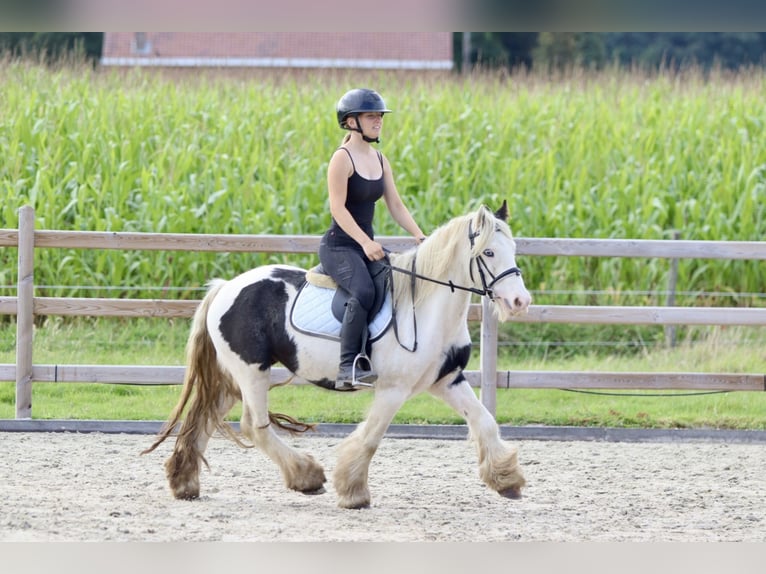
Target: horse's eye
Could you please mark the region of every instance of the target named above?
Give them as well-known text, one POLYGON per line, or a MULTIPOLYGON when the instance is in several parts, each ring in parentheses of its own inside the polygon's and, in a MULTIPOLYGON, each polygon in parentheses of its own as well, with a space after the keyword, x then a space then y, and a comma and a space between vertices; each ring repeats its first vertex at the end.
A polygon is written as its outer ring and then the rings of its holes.
POLYGON ((485 256, 490 257, 494 257, 494 251, 490 249, 485 249, 483 253, 485 256))

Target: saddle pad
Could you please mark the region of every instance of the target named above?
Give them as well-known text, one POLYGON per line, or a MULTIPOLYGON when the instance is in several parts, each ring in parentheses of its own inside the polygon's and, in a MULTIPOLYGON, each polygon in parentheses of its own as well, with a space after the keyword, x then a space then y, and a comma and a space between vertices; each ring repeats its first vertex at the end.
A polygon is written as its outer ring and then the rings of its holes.
MULTIPOLYGON (((326 337, 340 340, 341 322, 336 319, 331 310, 331 305, 335 290, 305 283, 297 295, 289 318, 294 328, 306 334, 326 337)), ((387 292, 381 309, 369 325, 370 341, 374 341, 383 335, 391 323, 392 314, 391 293, 387 292)))

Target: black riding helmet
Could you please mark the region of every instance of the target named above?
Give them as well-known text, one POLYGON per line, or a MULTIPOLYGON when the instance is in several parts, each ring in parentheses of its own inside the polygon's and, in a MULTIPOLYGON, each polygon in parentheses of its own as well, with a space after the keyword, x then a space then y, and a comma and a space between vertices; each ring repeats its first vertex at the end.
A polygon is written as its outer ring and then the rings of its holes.
MULTIPOLYGON (((341 128, 361 132, 362 129, 349 127, 346 120, 350 117, 357 117, 360 113, 371 112, 389 113, 392 110, 387 109, 385 103, 380 95, 373 90, 357 88, 347 92, 341 97, 336 106, 337 118, 339 124, 341 128)), ((362 133, 363 139, 368 142, 379 142, 378 138, 369 138, 362 133)))

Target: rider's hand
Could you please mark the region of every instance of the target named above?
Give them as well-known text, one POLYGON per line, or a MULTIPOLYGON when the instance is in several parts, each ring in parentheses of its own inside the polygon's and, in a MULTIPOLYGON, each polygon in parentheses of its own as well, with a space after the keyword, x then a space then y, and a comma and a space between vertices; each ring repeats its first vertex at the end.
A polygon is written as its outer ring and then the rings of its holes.
POLYGON ((385 257, 385 253, 383 248, 381 244, 373 240, 369 240, 362 246, 365 253, 369 260, 374 261, 380 260, 385 257))

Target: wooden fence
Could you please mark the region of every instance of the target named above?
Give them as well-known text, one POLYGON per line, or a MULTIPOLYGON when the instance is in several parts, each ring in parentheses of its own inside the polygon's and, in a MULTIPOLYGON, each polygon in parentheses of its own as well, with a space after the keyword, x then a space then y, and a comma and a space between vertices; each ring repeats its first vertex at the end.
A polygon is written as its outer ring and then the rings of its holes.
MULTIPOLYGON (((19 230, 0 229, 0 247, 18 247, 18 284, 16 297, 0 297, 0 314, 16 315, 16 364, 0 364, 0 381, 16 381, 16 419, 31 418, 32 383, 83 382, 146 385, 181 384, 184 367, 172 366, 86 365, 34 365, 32 353, 33 318, 37 315, 154 317, 191 317, 199 301, 91 298, 34 297, 34 254, 36 249, 76 248, 89 249, 290 253, 316 253, 319 236, 165 234, 34 230, 34 209, 27 206, 19 210, 19 230)), ((519 371, 497 371, 497 323, 483 300, 481 304, 471 304, 468 321, 481 321, 480 348, 480 370, 465 372, 470 385, 481 388, 481 401, 494 415, 497 388, 635 389, 766 390, 766 376, 762 374, 673 372, 658 373, 519 371)), ((681 240, 624 240, 516 238, 518 255, 665 258, 672 259, 689 258, 766 260, 766 242, 685 241, 681 240)), ((526 316, 512 319, 517 322, 648 325, 766 325, 766 308, 578 306, 533 305, 526 316)), ((412 239, 403 237, 382 237, 380 242, 395 252, 412 246, 412 239)), ((277 367, 272 373, 274 382, 286 379, 286 370, 277 367)))

